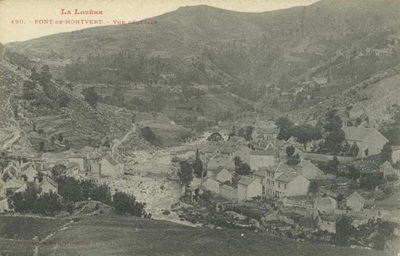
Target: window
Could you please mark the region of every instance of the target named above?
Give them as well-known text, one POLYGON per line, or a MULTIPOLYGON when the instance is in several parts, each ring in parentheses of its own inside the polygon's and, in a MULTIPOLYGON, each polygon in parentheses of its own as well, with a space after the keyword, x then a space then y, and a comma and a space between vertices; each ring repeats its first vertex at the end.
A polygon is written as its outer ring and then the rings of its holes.
POLYGON ((287 184, 284 184, 284 188, 286 191, 287 187, 287 184))
POLYGON ((278 184, 278 188, 280 188, 281 183, 279 181, 278 184))

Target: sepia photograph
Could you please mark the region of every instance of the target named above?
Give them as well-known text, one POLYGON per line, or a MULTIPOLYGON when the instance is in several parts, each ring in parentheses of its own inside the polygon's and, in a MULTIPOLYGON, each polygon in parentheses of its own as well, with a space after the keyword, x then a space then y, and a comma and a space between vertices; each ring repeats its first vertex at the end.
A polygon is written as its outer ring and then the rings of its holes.
POLYGON ((400 256, 400 0, 0 0, 0 256, 212 256, 400 256))

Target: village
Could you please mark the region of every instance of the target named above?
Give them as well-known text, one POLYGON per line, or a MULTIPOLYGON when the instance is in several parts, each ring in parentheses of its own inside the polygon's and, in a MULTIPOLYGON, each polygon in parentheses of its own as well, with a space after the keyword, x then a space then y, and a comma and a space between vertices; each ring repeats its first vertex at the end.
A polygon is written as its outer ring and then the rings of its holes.
MULTIPOLYGON (((204 225, 210 227, 250 228, 289 238, 335 244, 335 234, 344 230, 339 223, 346 223, 354 232, 345 229, 346 239, 351 239, 349 245, 369 248, 380 249, 393 232, 398 232, 397 226, 400 222, 400 211, 398 203, 400 195, 400 185, 397 178, 399 174, 400 149, 396 146, 388 146, 388 140, 377 130, 368 126, 367 122, 358 122, 358 126, 347 126, 347 122, 342 122, 339 126, 344 135, 344 140, 340 142, 347 152, 334 155, 320 151, 328 137, 299 142, 300 134, 282 140, 286 122, 294 129, 303 125, 292 123, 288 117, 282 117, 276 120, 262 120, 257 116, 251 126, 224 128, 232 124, 222 122, 195 140, 176 147, 127 152, 118 139, 104 143, 99 147, 86 146, 80 149, 70 149, 60 152, 45 152, 38 158, 31 159, 19 156, 7 156, 8 164, 2 168, 0 183, 0 213, 12 214, 13 208, 8 197, 15 193, 25 191, 29 182, 36 184, 42 193, 58 193, 58 186, 52 170, 57 166, 63 165, 66 176, 79 180, 92 180, 100 184, 108 184, 112 195, 119 191, 134 195, 138 201, 146 203, 146 212, 151 214, 153 219, 161 219, 194 226, 204 225)), ((364 114, 350 111, 346 120, 360 118, 364 114)), ((3 160, 7 154, 2 154, 3 160)))

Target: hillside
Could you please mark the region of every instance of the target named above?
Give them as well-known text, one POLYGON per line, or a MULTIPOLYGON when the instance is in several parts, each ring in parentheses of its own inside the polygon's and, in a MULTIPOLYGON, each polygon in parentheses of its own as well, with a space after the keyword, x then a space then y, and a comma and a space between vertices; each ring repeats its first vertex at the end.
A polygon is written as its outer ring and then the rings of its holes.
POLYGON ((223 229, 225 230, 196 228, 187 227, 177 224, 160 221, 119 216, 111 217, 100 216, 86 218, 73 224, 71 228, 57 233, 39 247, 39 255, 61 255, 262 255, 266 254, 276 256, 290 255, 295 250, 297 255, 381 255, 376 251, 344 248, 286 240, 264 234, 256 233, 246 230, 223 229))
MULTIPOLYGON (((176 94, 198 84, 230 92, 253 101, 260 101, 265 94, 267 102, 282 97, 285 93, 293 95, 277 105, 284 111, 304 107, 322 100, 331 94, 346 89, 368 78, 373 74, 392 67, 399 64, 399 1, 393 0, 343 1, 323 0, 309 6, 261 13, 242 13, 205 6, 182 7, 175 11, 152 18, 158 24, 150 26, 125 25, 96 27, 75 32, 57 34, 23 42, 7 44, 11 49, 48 63, 56 72, 57 76, 73 82, 86 84, 103 83, 111 84, 112 88, 128 96, 123 105, 138 105, 130 102, 138 96, 128 90, 143 84, 147 92, 149 86, 160 86, 176 94), (328 77, 329 88, 321 91, 312 90, 307 93, 311 96, 294 93, 305 81, 319 76, 328 77), (375 56, 368 57, 372 50, 375 56)), ((119 100, 109 99, 114 104, 119 100)), ((146 98, 151 102, 153 98, 146 98)))
MULTIPOLYGON (((172 134, 177 137, 166 145, 175 145, 182 135, 168 128, 172 122, 197 132, 222 120, 233 120, 241 114, 256 111, 263 113, 298 111, 312 112, 315 117, 324 115, 327 109, 360 106, 368 111, 370 119, 380 125, 390 122, 397 110, 395 106, 399 104, 397 70, 400 60, 400 21, 399 16, 400 2, 396 0, 323 0, 308 6, 261 13, 244 13, 225 10, 207 6, 181 7, 175 11, 152 18, 158 24, 141 26, 129 24, 114 26, 105 26, 47 36, 27 41, 7 44, 5 48, 7 62, 4 72, 17 74, 19 96, 23 93, 23 82, 30 79, 32 67, 48 66, 53 81, 45 88, 37 87, 33 89, 38 99, 18 101, 18 97, 11 97, 21 125, 20 130, 27 134, 35 149, 43 138, 49 150, 53 149, 52 137, 62 132, 69 142, 79 147, 89 144, 89 140, 99 140, 111 133, 120 138, 130 129, 132 117, 142 114, 152 119, 157 112, 168 124, 165 132, 159 131, 166 138, 172 134), (88 105, 82 95, 85 90, 91 87, 100 97, 97 109, 88 105)), ((4 130, 5 137, 12 139, 9 128, 4 130)))
POLYGON ((132 112, 117 112, 117 107, 100 104, 95 108, 91 107, 81 94, 73 91, 58 81, 51 79, 51 74, 41 71, 41 78, 34 78, 36 68, 40 67, 40 63, 30 62, 26 60, 22 61, 21 55, 15 54, 2 55, 0 63, 1 67, 1 106, 1 132, 5 134, 2 149, 12 152, 32 157, 39 148, 39 144, 43 142, 45 151, 64 150, 68 147, 80 148, 88 144, 88 140, 96 142, 112 132, 117 133, 125 133, 131 125, 132 112), (44 82, 44 74, 49 74, 50 78, 44 82), (58 139, 61 133, 63 138, 58 139))

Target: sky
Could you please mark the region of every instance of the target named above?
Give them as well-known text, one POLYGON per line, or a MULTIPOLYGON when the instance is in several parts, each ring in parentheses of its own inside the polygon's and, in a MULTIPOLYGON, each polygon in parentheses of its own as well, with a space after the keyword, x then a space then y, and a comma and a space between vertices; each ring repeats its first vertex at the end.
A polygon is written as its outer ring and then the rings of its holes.
POLYGON ((173 11, 183 6, 207 5, 230 10, 244 12, 262 12, 312 4, 318 0, 78 0, 0 0, 0 42, 3 44, 16 41, 23 41, 51 34, 73 31, 96 26, 100 24, 75 25, 69 24, 42 24, 48 20, 56 21, 75 20, 102 20, 103 25, 113 25, 116 20, 125 22, 136 21, 157 16, 167 12, 173 11), (103 14, 74 14, 76 9, 86 11, 102 11, 103 14), (71 14, 61 14, 63 8, 65 13, 70 10, 71 14))

